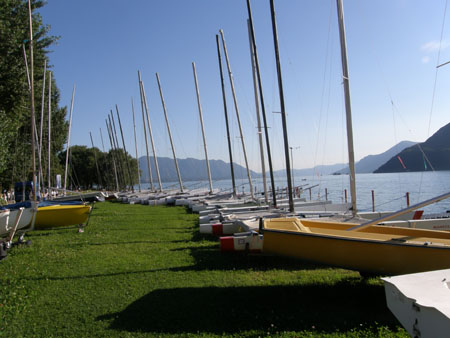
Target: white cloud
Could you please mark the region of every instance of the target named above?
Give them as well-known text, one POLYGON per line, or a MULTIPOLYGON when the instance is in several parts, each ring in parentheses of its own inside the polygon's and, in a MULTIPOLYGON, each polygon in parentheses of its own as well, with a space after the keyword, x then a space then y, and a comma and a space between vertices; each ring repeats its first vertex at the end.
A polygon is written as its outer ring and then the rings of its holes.
POLYGON ((428 56, 426 56, 422 58, 422 63, 426 64, 427 63, 431 60, 430 59, 428 56))
POLYGON ((439 50, 439 48, 442 50, 447 48, 450 46, 450 42, 446 41, 447 40, 442 40, 442 42, 441 42, 434 40, 432 41, 430 41, 422 45, 421 48, 422 51, 430 53, 431 52, 435 52, 439 50))

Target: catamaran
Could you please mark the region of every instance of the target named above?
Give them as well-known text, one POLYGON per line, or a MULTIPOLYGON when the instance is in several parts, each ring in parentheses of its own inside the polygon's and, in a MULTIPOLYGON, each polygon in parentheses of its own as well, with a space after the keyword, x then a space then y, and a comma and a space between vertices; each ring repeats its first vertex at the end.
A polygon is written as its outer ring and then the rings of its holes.
MULTIPOLYGON (((287 256, 320 263, 352 269, 365 273, 388 275, 395 275, 450 268, 450 232, 432 230, 412 229, 382 226, 378 224, 427 205, 449 197, 450 193, 445 194, 377 219, 358 223, 352 222, 357 216, 353 144, 351 125, 351 111, 347 62, 345 31, 342 1, 337 0, 344 86, 345 94, 349 151, 350 181, 352 201, 352 216, 347 221, 319 220, 310 220, 293 217, 265 219, 260 221, 259 232, 253 231, 245 234, 221 238, 221 249, 225 251, 236 250, 254 251, 287 256)), ((273 0, 271 0, 272 16, 274 31, 276 27, 274 16, 273 0)))

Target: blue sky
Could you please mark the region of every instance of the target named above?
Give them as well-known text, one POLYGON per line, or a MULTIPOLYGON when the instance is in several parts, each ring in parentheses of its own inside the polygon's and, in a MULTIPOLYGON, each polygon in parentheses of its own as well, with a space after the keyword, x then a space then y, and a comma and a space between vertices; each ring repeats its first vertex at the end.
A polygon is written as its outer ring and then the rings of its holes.
MULTIPOLYGON (((139 157, 145 154, 137 75, 137 70, 141 71, 147 95, 158 156, 172 156, 155 75, 159 72, 177 154, 181 158, 204 158, 203 148, 191 62, 196 63, 209 155, 210 159, 228 160, 226 137, 215 37, 220 28, 224 30, 251 169, 260 172, 260 164, 247 27, 246 0, 198 0, 132 1, 104 0, 88 1, 48 0, 48 4, 41 11, 43 21, 51 26, 50 33, 61 37, 49 56, 54 76, 61 91, 61 105, 70 107, 72 88, 76 84, 71 143, 90 145, 89 132, 93 133, 95 145, 101 149, 100 127, 103 133, 105 145, 109 149, 105 124, 108 112, 118 104, 124 129, 127 150, 135 155, 131 107, 133 96, 137 121, 139 157)), ((436 70, 437 58, 442 63, 450 60, 450 26, 444 20, 445 0, 416 1, 408 0, 390 0, 370 1, 344 0, 353 120, 355 156, 357 160, 367 155, 381 153, 402 140, 423 141, 450 121, 450 65, 436 70)), ((344 108, 336 4, 334 0, 284 0, 275 1, 290 145, 294 147, 294 168, 306 168, 323 164, 343 163, 347 161, 344 108)), ((252 0, 252 7, 275 170, 285 168, 281 122, 279 103, 269 4, 268 0, 252 0)), ((234 161, 244 164, 229 82, 226 78, 227 96, 233 141, 234 161)))

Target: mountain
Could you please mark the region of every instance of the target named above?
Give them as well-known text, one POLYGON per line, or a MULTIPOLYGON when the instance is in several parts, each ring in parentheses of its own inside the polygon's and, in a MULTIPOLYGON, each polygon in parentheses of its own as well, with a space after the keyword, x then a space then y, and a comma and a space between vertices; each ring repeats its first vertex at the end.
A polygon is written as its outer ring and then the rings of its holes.
MULTIPOLYGON (((316 166, 312 168, 300 169, 294 169, 294 175, 297 176, 305 176, 324 175, 328 175, 340 170, 345 167, 345 164, 334 164, 330 165, 322 165, 316 166)), ((284 169, 280 170, 274 171, 274 176, 277 177, 285 176, 286 175, 286 171, 287 170, 284 169)), ((266 174, 269 175, 269 173, 266 174)))
MULTIPOLYGON (((363 158, 359 161, 355 163, 355 173, 373 173, 377 169, 383 164, 403 150, 416 144, 416 142, 407 141, 403 141, 384 152, 380 154, 374 155, 369 155, 363 158)), ((349 174, 349 169, 347 164, 344 169, 335 172, 335 174, 349 174)))
MULTIPOLYGON (((419 144, 409 141, 402 141, 388 150, 380 154, 366 156, 355 164, 356 173, 421 171, 430 170, 450 170, 450 122, 438 131, 425 142, 419 144), (420 148, 425 152, 427 158, 425 167, 425 161, 420 148), (397 156, 402 159, 405 169, 401 164, 397 156)), ((204 181, 208 179, 205 161, 192 158, 178 159, 181 176, 183 181, 204 181)), ((339 174, 348 174, 348 164, 322 165, 306 169, 294 169, 295 176, 305 176, 339 174)), ((158 157, 158 162, 161 180, 165 182, 174 182, 178 180, 173 159, 166 157, 158 157)), ((213 180, 231 179, 229 164, 221 160, 210 160, 211 175, 213 180)), ((142 182, 149 182, 146 156, 139 158, 142 182)), ((246 168, 234 163, 235 179, 247 179, 246 168)), ((151 169, 154 182, 157 182, 156 174, 153 157, 150 157, 151 169)), ((274 176, 279 177, 287 175, 283 168, 274 172, 274 176)), ((260 178, 262 174, 251 171, 252 178, 260 178)))
MULTIPOLYGON (((178 159, 178 164, 182 181, 201 181, 208 180, 208 177, 205 160, 200 160, 192 158, 188 158, 184 159, 178 159)), ((163 182, 173 182, 178 181, 175 164, 173 158, 163 157, 157 157, 160 175, 163 182)), ((231 173, 229 164, 221 160, 209 160, 212 179, 214 180, 231 179, 231 173)), ((144 156, 139 158, 139 163, 141 171, 141 182, 149 182, 148 167, 146 157, 144 156)), ((234 164, 234 171, 236 179, 247 178, 247 173, 245 168, 237 164, 234 164)), ((151 168, 153 181, 157 183, 157 177, 153 157, 150 157, 151 168)), ((256 178, 261 176, 261 174, 250 170, 252 178, 256 178)))
POLYGON ((407 172, 438 170, 450 170, 450 123, 440 129, 423 143, 419 143, 405 149, 391 158, 384 164, 373 172, 378 173, 407 172))

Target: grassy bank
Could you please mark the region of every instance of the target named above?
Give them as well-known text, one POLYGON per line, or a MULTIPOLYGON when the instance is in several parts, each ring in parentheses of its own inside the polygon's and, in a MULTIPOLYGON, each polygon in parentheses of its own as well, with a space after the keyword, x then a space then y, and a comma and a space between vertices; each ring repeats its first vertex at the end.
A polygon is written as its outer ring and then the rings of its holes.
POLYGON ((201 237, 198 233, 198 215, 187 213, 183 207, 154 207, 113 203, 98 203, 86 231, 80 234, 73 228, 37 231, 27 236, 33 243, 28 247, 15 247, 5 261, 0 262, 0 336, 9 337, 126 337, 187 335, 218 336, 265 336, 269 335, 339 337, 408 337, 386 306, 383 285, 378 279, 363 280, 354 272, 311 265, 297 261, 273 257, 236 255, 219 253, 217 239, 201 237))

